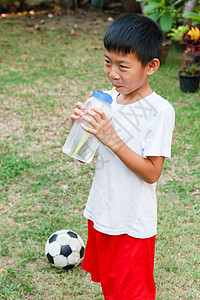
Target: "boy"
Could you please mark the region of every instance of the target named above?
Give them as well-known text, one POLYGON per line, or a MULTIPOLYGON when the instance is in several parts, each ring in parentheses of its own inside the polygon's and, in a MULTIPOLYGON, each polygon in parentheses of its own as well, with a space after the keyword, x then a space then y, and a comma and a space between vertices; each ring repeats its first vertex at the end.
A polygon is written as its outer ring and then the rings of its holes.
POLYGON ((157 208, 155 192, 156 183, 160 176, 165 158, 170 158, 172 133, 174 126, 174 110, 170 103, 151 90, 148 79, 158 69, 163 37, 163 33, 157 24, 146 16, 130 14, 120 17, 109 26, 104 36, 105 54, 105 61, 104 66, 106 75, 116 90, 113 95, 112 114, 112 119, 108 120, 104 112, 100 109, 92 108, 84 114, 85 106, 79 102, 71 117, 74 122, 80 115, 90 126, 81 125, 85 131, 94 135, 101 143, 98 150, 97 164, 94 179, 84 214, 88 221, 88 238, 82 268, 91 273, 92 280, 101 283, 103 293, 106 300, 155 300, 155 287, 153 273, 155 241, 157 222, 157 208))

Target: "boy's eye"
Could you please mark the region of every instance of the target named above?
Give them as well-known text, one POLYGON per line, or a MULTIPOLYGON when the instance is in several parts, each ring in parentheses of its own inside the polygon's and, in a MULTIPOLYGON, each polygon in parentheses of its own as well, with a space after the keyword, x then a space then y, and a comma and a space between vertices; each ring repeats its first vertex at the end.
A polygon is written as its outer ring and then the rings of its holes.
POLYGON ((110 61, 106 59, 105 58, 105 62, 106 64, 110 64, 110 61))
POLYGON ((129 68, 128 67, 123 65, 120 65, 120 68, 125 69, 129 68))

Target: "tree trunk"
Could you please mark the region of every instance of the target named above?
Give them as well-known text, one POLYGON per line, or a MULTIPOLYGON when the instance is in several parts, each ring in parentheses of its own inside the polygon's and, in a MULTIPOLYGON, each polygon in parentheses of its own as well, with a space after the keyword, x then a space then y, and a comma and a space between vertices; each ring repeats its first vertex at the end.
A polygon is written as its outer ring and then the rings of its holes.
POLYGON ((183 10, 183 14, 189 12, 193 12, 194 9, 197 3, 197 0, 190 0, 188 1, 187 1, 183 10))
MULTIPOLYGON (((189 12, 193 12, 195 7, 197 3, 197 0, 190 0, 188 1, 187 1, 183 10, 182 15, 189 12)), ((188 23, 188 19, 186 18, 184 18, 183 21, 184 24, 187 24, 188 23)))

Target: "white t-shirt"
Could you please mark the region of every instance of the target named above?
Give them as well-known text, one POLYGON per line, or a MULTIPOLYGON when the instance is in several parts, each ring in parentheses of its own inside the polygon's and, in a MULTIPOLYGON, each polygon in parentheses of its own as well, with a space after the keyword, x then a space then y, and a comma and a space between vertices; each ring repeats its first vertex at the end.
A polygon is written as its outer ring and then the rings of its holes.
MULTIPOLYGON (((97 163, 93 182, 84 213, 85 217, 93 221, 95 229, 106 234, 115 235, 126 234, 138 238, 147 238, 153 236, 157 233, 157 203, 155 190, 156 188, 156 183, 152 184, 147 183, 133 172, 107 147, 102 144, 99 145, 97 163)), ((148 96, 134 103, 126 105, 118 104, 116 100, 118 94, 116 91, 113 95, 112 112, 112 118, 117 134, 130 148, 138 154, 144 157, 151 156, 163 156, 170 159, 172 134, 174 128, 175 116, 174 110, 171 104, 154 92, 148 96)))

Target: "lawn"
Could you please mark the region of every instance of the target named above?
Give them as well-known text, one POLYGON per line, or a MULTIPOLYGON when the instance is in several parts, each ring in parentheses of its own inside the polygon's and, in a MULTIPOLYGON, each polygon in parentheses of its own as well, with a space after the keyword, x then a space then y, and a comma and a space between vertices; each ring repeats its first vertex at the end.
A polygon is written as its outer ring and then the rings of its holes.
MULTIPOLYGON (((1 134, 0 147, 1 166, 0 171, 0 188, 1 194, 0 213, 0 299, 81 299, 103 299, 99 284, 91 283, 90 276, 79 268, 65 272, 51 267, 44 254, 44 247, 47 239, 54 231, 62 229, 70 229, 80 234, 85 242, 87 238, 87 223, 82 214, 89 192, 95 168, 95 161, 89 165, 80 163, 63 154, 62 148, 70 129, 70 115, 76 102, 85 100, 90 91, 98 89, 105 90, 111 87, 103 72, 103 51, 102 38, 104 30, 109 24, 108 15, 92 12, 80 12, 71 17, 67 16, 58 16, 51 19, 45 16, 0 19, 0 130, 1 134)), ((176 112, 176 127, 174 131, 171 160, 166 160, 163 173, 157 185, 158 203, 158 232, 156 245, 155 274, 157 289, 157 300, 192 299, 200 299, 199 272, 199 207, 200 189, 199 162, 200 92, 193 94, 185 94, 180 91, 177 73, 182 64, 182 54, 177 52, 172 45, 167 60, 150 80, 153 89, 173 104, 176 112)))

